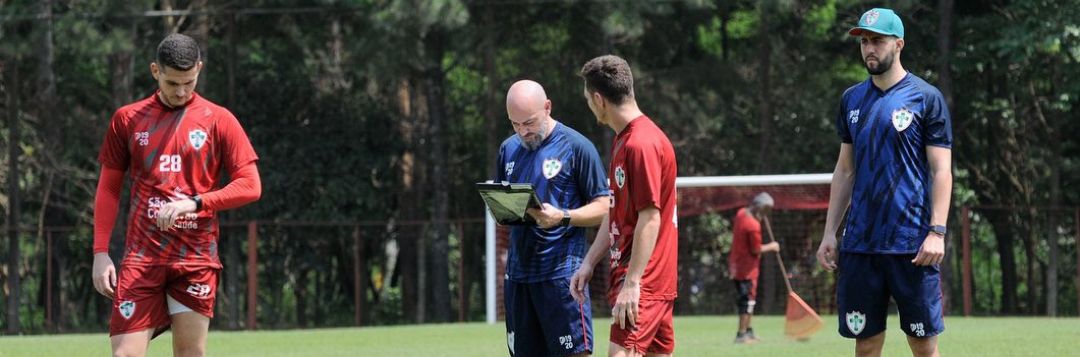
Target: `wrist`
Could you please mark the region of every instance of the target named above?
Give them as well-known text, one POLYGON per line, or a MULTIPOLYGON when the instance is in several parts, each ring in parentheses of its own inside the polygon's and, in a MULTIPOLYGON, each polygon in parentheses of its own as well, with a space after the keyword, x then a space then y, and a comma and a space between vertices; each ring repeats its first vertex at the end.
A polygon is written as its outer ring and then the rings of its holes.
POLYGON ((197 194, 191 197, 191 199, 195 205, 194 212, 198 212, 202 210, 203 206, 203 204, 202 199, 200 195, 197 194))

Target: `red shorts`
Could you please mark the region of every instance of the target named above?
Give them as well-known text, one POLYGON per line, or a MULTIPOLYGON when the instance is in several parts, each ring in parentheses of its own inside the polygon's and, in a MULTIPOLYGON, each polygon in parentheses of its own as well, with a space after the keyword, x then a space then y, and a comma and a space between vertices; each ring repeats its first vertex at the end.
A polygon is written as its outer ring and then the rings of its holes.
POLYGON ((119 273, 118 284, 112 310, 110 326, 110 336, 140 331, 152 328, 157 329, 171 324, 167 303, 166 294, 192 310, 212 319, 218 279, 220 269, 206 266, 188 266, 182 265, 160 266, 142 266, 122 265, 119 273))
POLYGON ((674 300, 639 300, 639 314, 636 325, 632 330, 621 329, 616 320, 611 327, 610 342, 641 354, 651 353, 660 354, 672 354, 675 346, 675 338, 673 326, 673 312, 674 300))

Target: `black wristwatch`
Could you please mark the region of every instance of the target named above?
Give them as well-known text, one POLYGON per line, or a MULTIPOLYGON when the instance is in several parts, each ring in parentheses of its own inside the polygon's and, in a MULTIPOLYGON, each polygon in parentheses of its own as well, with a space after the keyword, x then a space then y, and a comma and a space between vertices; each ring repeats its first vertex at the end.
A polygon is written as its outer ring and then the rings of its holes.
POLYGON ((942 225, 931 225, 930 227, 930 231, 928 232, 940 235, 941 237, 945 237, 947 231, 946 226, 942 225))
POLYGON ((195 202, 195 212, 197 212, 201 211, 202 207, 202 199, 200 195, 195 195, 190 198, 195 202))
POLYGON ((562 209, 563 213, 563 217, 561 221, 561 225, 569 227, 571 224, 571 218, 570 211, 566 209, 562 209))

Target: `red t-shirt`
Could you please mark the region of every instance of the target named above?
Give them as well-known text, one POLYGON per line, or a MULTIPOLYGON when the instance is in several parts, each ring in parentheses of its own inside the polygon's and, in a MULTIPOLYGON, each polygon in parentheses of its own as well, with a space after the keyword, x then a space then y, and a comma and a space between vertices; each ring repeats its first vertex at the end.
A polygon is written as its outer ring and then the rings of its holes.
POLYGON ((610 250, 610 261, 609 302, 614 303, 626 274, 632 254, 634 234, 640 210, 651 207, 659 208, 661 219, 655 249, 645 268, 641 286, 641 300, 674 300, 677 295, 677 264, 678 242, 675 182, 677 171, 674 149, 666 135, 647 117, 643 115, 630 122, 628 126, 615 137, 609 170, 609 185, 614 192, 609 214, 611 243, 610 250))
POLYGON ((179 218, 172 229, 160 231, 155 224, 157 210, 169 202, 218 189, 220 174, 248 164, 258 159, 246 134, 236 119, 228 110, 205 99, 197 94, 184 106, 173 108, 164 105, 156 94, 121 108, 113 115, 100 152, 99 161, 105 167, 128 172, 132 180, 129 224, 125 242, 123 264, 144 265, 180 264, 220 267, 217 244, 219 229, 215 211, 205 208, 197 213, 196 220, 179 218))
POLYGON ((759 275, 759 269, 761 256, 760 251, 762 243, 762 234, 760 222, 745 208, 741 208, 736 214, 733 225, 733 239, 731 251, 729 255, 729 270, 733 280, 756 280, 759 275))

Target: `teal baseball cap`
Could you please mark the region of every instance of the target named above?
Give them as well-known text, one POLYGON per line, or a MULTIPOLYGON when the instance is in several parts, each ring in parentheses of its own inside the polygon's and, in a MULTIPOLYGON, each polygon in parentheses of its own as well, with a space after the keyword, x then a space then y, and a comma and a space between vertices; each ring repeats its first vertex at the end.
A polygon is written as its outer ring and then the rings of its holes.
POLYGON ((857 25, 849 30, 849 35, 856 36, 860 36, 864 30, 884 35, 895 36, 899 38, 904 38, 904 29, 903 24, 899 16, 892 9, 878 8, 874 8, 864 13, 860 18, 857 25))

